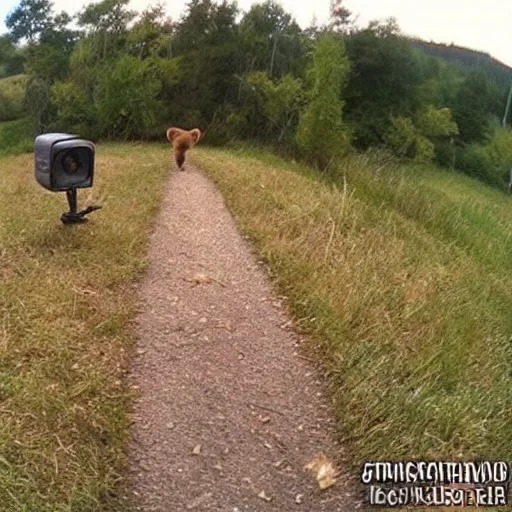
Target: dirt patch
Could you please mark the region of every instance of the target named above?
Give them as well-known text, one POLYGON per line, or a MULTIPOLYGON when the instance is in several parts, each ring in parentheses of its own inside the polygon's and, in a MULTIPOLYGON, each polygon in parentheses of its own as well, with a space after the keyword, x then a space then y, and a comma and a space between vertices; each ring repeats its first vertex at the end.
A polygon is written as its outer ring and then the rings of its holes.
POLYGON ((141 288, 142 312, 138 319, 139 340, 131 378, 142 394, 133 411, 133 438, 129 453, 131 487, 143 511, 292 511, 322 512, 353 511, 360 505, 353 495, 353 488, 341 475, 334 486, 321 491, 313 475, 304 468, 317 452, 323 452, 331 459, 338 460, 342 450, 332 440, 333 420, 314 369, 298 354, 300 339, 291 329, 279 299, 274 296, 265 271, 257 262, 249 246, 241 236, 217 189, 203 174, 189 165, 186 172, 173 172, 165 199, 150 246, 148 271, 141 288))

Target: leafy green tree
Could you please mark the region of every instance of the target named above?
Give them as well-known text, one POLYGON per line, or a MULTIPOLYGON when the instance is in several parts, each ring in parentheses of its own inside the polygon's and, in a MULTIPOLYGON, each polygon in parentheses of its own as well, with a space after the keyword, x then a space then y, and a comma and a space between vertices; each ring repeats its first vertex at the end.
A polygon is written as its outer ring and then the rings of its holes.
POLYGON ((116 61, 115 65, 109 74, 104 74, 97 89, 97 111, 102 134, 108 138, 121 138, 125 139, 144 138, 145 134, 153 128, 158 121, 158 116, 164 105, 157 99, 162 85, 148 60, 141 60, 133 56, 125 55, 116 61))
POLYGON ((31 76, 27 84, 24 101, 24 106, 27 112, 29 112, 33 123, 34 133, 39 134, 48 130, 52 119, 51 104, 51 85, 48 80, 35 76, 31 76))
POLYGON ((349 137, 342 121, 342 112, 344 104, 339 95, 346 83, 350 69, 350 62, 345 54, 343 42, 333 34, 325 34, 317 42, 310 71, 313 82, 313 86, 307 107, 301 115, 296 138, 298 146, 309 159, 322 166, 327 165, 330 160, 343 155, 349 149, 349 137))
POLYGON ((447 108, 438 109, 431 105, 428 105, 416 114, 414 120, 408 117, 392 117, 390 127, 385 135, 385 141, 388 148, 392 150, 394 154, 400 158, 407 158, 423 162, 432 161, 435 155, 435 143, 458 134, 458 127, 452 118, 451 111, 447 108))
POLYGON ((92 3, 85 7, 77 16, 77 23, 86 30, 87 35, 94 43, 94 55, 97 61, 113 58, 120 52, 122 52, 124 46, 128 23, 135 18, 137 12, 127 9, 130 0, 103 0, 98 3, 92 3))
POLYGON ((288 139, 296 125, 303 94, 301 81, 288 74, 277 81, 272 81, 269 77, 267 73, 259 71, 248 74, 244 79, 244 83, 246 87, 252 89, 258 100, 257 106, 265 116, 266 126, 266 138, 276 143, 281 144, 284 139, 288 139))
POLYGON ((164 9, 162 5, 158 5, 154 7, 150 7, 143 12, 140 17, 129 31, 126 42, 129 53, 143 59, 153 55, 172 58, 172 42, 173 22, 168 18, 166 18, 164 9))
POLYGON ((25 60, 22 52, 16 47, 11 38, 7 35, 0 36, 0 78, 23 73, 24 69, 24 62, 25 60))
POLYGON ((112 34, 120 34, 125 32, 128 24, 137 14, 133 11, 126 8, 130 0, 104 0, 98 3, 92 3, 85 7, 79 14, 77 19, 79 24, 85 27, 90 31, 95 32, 106 32, 112 34))
POLYGON ((0 81, 0 122, 14 120, 24 116, 23 100, 24 92, 27 80, 27 75, 20 74, 20 75, 11 76, 0 81))
POLYGON ((405 117, 392 117, 390 127, 385 135, 385 140, 387 147, 391 149, 394 154, 400 158, 414 158, 416 151, 417 132, 412 119, 405 117))
POLYGON ((240 23, 240 40, 241 66, 239 71, 240 75, 255 71, 267 71, 272 78, 277 78, 289 73, 299 77, 304 69, 305 62, 304 57, 304 48, 305 38, 300 28, 292 18, 280 5, 273 1, 253 4, 250 9, 243 17, 240 23))
POLYGON ((55 109, 55 117, 51 125, 52 130, 77 133, 93 139, 97 137, 97 114, 95 106, 86 93, 84 89, 71 80, 54 83, 51 89, 51 102, 55 109))
POLYGON ((512 167, 512 129, 508 128, 503 128, 499 127, 494 131, 487 145, 488 153, 495 164, 501 168, 507 176, 512 167))
POLYGON ((444 108, 438 109, 431 105, 427 105, 416 115, 416 125, 422 134, 431 139, 436 139, 442 137, 449 137, 457 135, 459 132, 457 124, 453 119, 452 114, 449 108, 444 108))
POLYGON ((22 39, 26 39, 30 42, 34 42, 38 37, 52 26, 52 2, 49 0, 22 0, 18 6, 8 14, 4 23, 10 32, 10 36, 15 43, 22 39))
POLYGON ((169 103, 169 117, 174 124, 205 126, 219 118, 221 123, 211 130, 213 138, 215 133, 220 133, 223 121, 222 114, 236 98, 237 84, 233 71, 236 70, 239 53, 239 43, 237 39, 237 28, 236 19, 238 12, 236 4, 225 1, 218 5, 210 0, 192 0, 187 6, 186 14, 176 26, 173 38, 173 55, 180 58, 181 82, 173 91, 173 99, 169 103))
POLYGON ((46 80, 50 83, 64 78, 67 74, 69 70, 69 60, 78 36, 76 31, 68 29, 67 24, 71 23, 71 18, 66 14, 55 18, 56 22, 41 35, 37 44, 33 43, 28 45, 26 49, 26 64, 27 70, 30 74, 46 80))
POLYGON ((392 19, 389 23, 372 23, 366 28, 346 38, 347 54, 352 64, 352 71, 346 90, 346 119, 354 132, 354 143, 359 149, 380 145, 384 140, 384 135, 390 127, 392 117, 411 117, 421 105, 419 91, 421 83, 421 71, 409 43, 399 36, 398 28, 392 19))
POLYGON ((453 107, 454 117, 459 127, 461 139, 467 143, 483 141, 487 138, 490 132, 492 114, 498 110, 503 98, 502 94, 494 81, 481 71, 473 71, 468 74, 457 93, 453 107))
POLYGON ((29 75, 25 98, 25 106, 33 120, 35 131, 38 133, 48 128, 53 114, 50 102, 52 84, 65 77, 68 71, 69 58, 79 33, 68 28, 72 18, 64 12, 56 15, 53 12, 53 4, 48 0, 22 0, 18 7, 9 14, 6 20, 6 24, 10 32, 10 38, 14 41, 26 40, 27 44, 24 54, 26 61, 26 69, 29 75))
POLYGON ((353 27, 353 20, 351 20, 352 14, 343 4, 343 0, 331 0, 330 7, 330 19, 328 25, 328 29, 333 32, 344 33, 348 33, 353 27))

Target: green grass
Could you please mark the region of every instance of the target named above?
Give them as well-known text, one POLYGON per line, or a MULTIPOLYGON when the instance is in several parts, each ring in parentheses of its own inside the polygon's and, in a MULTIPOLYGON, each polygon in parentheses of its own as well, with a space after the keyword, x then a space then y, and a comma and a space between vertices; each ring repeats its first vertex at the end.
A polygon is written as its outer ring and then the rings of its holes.
POLYGON ((336 413, 340 440, 350 448, 355 466, 368 459, 466 459, 481 458, 512 461, 512 198, 468 178, 430 168, 400 168, 367 156, 357 156, 342 163, 331 178, 323 180, 307 168, 257 151, 235 150, 231 151, 200 148, 193 154, 194 161, 211 175, 221 189, 243 232, 251 237, 259 254, 266 260, 277 285, 287 299, 297 327, 312 335, 308 350, 325 367, 336 413))
POLYGON ((36 512, 127 510, 126 505, 117 504, 116 494, 124 466, 129 422, 127 414, 132 394, 124 379, 135 337, 129 323, 137 308, 134 283, 145 267, 145 253, 152 222, 159 207, 163 182, 168 168, 168 147, 153 145, 101 145, 97 147, 95 184, 92 189, 79 192, 79 207, 83 206, 92 190, 91 202, 104 194, 104 208, 91 214, 89 225, 62 226, 59 216, 68 207, 64 195, 45 191, 33 179, 33 155, 0 156, 0 509, 11 512, 32 511, 36 512))
POLYGON ((30 119, 26 118, 23 118, 11 121, 0 122, 0 156, 5 155, 21 153, 27 153, 33 151, 34 138, 33 135, 33 128, 30 119))
MULTIPOLYGON (((254 240, 255 248, 267 261, 278 288, 285 294, 297 328, 311 335, 307 354, 323 364, 334 403, 340 440, 351 449, 355 469, 363 459, 460 458, 512 459, 512 281, 510 270, 511 198, 464 177, 428 168, 397 168, 363 155, 343 162, 332 180, 321 179, 309 168, 257 150, 218 150, 199 147, 190 156, 217 181, 242 230, 254 240)), ((111 511, 129 510, 117 497, 125 465, 129 427, 128 412, 133 395, 125 380, 135 339, 130 324, 137 307, 134 284, 145 268, 145 254, 151 226, 158 209, 169 162, 168 145, 100 144, 97 148, 96 180, 91 201, 105 194, 104 209, 92 214, 88 225, 64 227, 58 218, 66 208, 65 195, 46 192, 33 180, 33 155, 0 156, 0 507, 10 512, 111 511)), ((91 191, 79 193, 80 207, 91 191)))
POLYGON ((16 75, 0 79, 0 122, 13 120, 23 116, 23 101, 27 79, 27 75, 16 75))

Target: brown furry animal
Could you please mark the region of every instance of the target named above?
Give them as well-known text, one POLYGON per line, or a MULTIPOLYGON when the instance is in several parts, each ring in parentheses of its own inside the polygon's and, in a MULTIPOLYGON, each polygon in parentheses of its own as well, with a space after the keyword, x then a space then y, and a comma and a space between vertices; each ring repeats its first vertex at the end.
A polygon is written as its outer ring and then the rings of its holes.
POLYGON ((184 170, 183 166, 185 159, 186 152, 198 143, 204 137, 206 132, 202 132, 199 128, 195 128, 188 131, 177 127, 171 127, 166 130, 167 139, 172 143, 174 152, 174 157, 177 165, 180 170, 184 170))

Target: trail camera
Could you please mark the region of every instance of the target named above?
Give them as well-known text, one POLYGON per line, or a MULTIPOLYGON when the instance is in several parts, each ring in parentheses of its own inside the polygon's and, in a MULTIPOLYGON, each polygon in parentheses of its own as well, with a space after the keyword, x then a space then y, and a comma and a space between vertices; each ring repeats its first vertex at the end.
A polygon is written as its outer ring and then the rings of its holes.
POLYGON ((65 213, 61 217, 62 223, 69 224, 86 222, 85 215, 101 207, 91 206, 79 212, 77 210, 77 188, 91 188, 93 183, 95 148, 94 144, 75 135, 60 133, 48 133, 37 136, 34 143, 35 157, 35 177, 39 184, 48 190, 55 192, 66 192, 70 211, 65 213))

